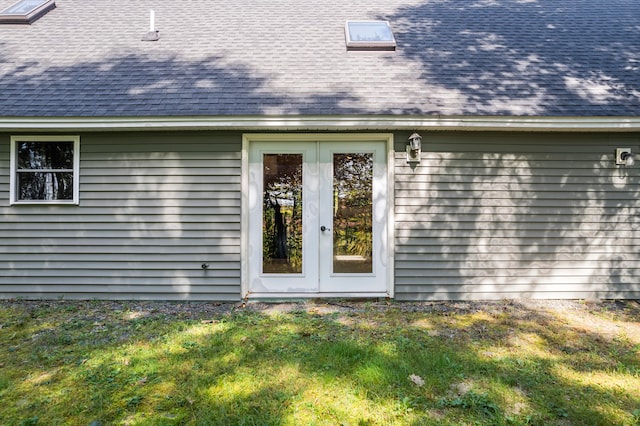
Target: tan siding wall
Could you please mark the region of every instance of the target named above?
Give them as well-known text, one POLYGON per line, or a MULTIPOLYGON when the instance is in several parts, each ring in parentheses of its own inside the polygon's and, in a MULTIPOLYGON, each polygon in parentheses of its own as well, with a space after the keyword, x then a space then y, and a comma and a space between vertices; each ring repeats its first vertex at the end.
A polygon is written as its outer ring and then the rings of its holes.
POLYGON ((492 299, 519 297, 552 298, 640 298, 640 208, 639 165, 624 169, 614 165, 615 147, 631 147, 634 153, 640 153, 639 135, 487 134, 424 133, 422 161, 413 171, 407 164, 403 150, 408 134, 397 135, 395 198, 396 237, 395 272, 396 297, 401 300, 492 299))
POLYGON ((179 133, 81 134, 80 206, 8 206, 9 154, 9 136, 0 138, 0 217, 0 294, 4 297, 35 297, 157 299, 210 300, 238 300, 240 296, 240 217, 241 135, 237 133, 179 133), (211 265, 205 272, 201 268, 202 262, 211 265))

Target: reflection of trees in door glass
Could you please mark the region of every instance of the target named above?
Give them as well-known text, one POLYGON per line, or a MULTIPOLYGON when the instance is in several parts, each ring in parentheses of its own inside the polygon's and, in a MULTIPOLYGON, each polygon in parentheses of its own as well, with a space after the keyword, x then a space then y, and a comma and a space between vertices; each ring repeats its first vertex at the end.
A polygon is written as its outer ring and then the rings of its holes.
POLYGON ((263 154, 263 273, 302 273, 302 154, 263 154))
POLYGON ((369 153, 351 153, 347 154, 334 154, 333 199, 333 273, 372 273, 372 192, 373 170, 373 155, 369 153))

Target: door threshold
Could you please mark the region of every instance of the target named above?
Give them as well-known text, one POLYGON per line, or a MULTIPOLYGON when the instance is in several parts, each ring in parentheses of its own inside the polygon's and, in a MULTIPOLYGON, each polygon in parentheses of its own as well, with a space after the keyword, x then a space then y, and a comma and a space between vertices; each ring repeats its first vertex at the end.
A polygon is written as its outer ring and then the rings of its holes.
POLYGON ((313 299, 336 298, 340 298, 344 299, 349 298, 390 298, 389 294, 386 292, 338 292, 312 293, 270 293, 263 292, 261 293, 250 293, 245 296, 245 300, 262 299, 267 299, 272 300, 276 299, 290 301, 293 299, 313 299))

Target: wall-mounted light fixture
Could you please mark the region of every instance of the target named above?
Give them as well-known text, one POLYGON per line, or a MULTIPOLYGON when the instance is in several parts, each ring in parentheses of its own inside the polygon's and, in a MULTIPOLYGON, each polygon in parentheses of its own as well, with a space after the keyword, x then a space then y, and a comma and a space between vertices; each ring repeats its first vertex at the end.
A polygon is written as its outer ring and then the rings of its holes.
POLYGON ((406 145, 407 161, 409 163, 419 163, 421 155, 421 145, 422 137, 417 133, 413 133, 408 139, 410 143, 406 145))
POLYGON ((616 148, 616 165, 632 166, 635 162, 634 156, 632 152, 631 153, 631 148, 616 148))

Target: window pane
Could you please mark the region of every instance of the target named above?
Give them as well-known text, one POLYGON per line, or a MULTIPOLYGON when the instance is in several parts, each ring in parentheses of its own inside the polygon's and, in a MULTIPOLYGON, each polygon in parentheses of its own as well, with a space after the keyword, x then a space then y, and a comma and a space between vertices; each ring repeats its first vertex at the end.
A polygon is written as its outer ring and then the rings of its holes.
POLYGON ((373 269, 372 259, 373 245, 372 222, 373 222, 372 197, 373 167, 373 155, 368 153, 351 153, 347 154, 334 154, 333 159, 334 168, 333 185, 333 273, 371 273, 373 269))
POLYGON ((42 4, 46 3, 46 0, 22 0, 4 11, 3 14, 26 14, 31 11, 35 9, 42 4))
POLYGON ((265 154, 263 158, 263 273, 302 273, 302 167, 303 159, 301 154, 265 154))
POLYGON ((18 142, 18 169, 25 169, 29 170, 38 169, 60 169, 73 170, 73 152, 74 142, 18 142))
POLYGON ((393 42, 394 38, 389 25, 385 22, 377 21, 379 22, 349 22, 348 26, 350 37, 352 41, 375 42, 393 42))
POLYGON ((390 26, 387 21, 347 21, 345 26, 346 42, 348 48, 369 48, 377 50, 394 50, 396 46, 396 41, 394 37, 390 26))
POLYGON ((73 200, 73 173, 65 172, 50 173, 28 172, 22 172, 17 174, 18 182, 18 200, 73 200))

